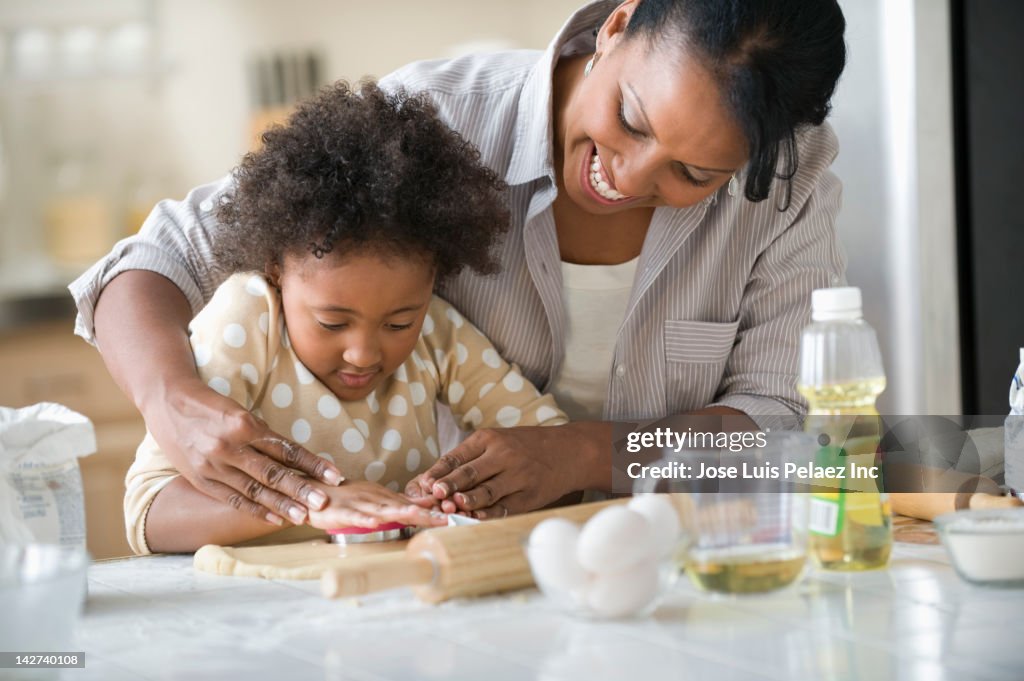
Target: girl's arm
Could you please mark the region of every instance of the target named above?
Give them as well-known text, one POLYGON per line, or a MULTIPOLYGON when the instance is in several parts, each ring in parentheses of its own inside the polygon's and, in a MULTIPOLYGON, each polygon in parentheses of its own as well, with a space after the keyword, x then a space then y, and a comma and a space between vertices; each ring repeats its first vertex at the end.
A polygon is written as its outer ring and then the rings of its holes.
MULTIPOLYGON (((189 553, 207 544, 230 545, 264 536, 281 528, 286 522, 278 526, 267 524, 249 514, 199 492, 184 478, 177 477, 161 490, 152 503, 146 522, 145 532, 149 551, 161 553, 189 553)), ((327 529, 348 526, 372 528, 389 521, 422 526, 444 526, 447 518, 431 510, 432 503, 422 499, 416 506, 400 495, 376 483, 359 481, 345 483, 338 487, 322 485, 316 482, 310 483, 329 498, 324 509, 310 513, 309 522, 314 528, 327 529)))
POLYGON ((146 517, 145 526, 146 541, 150 551, 158 553, 182 553, 193 552, 205 544, 235 544, 269 534, 286 525, 279 519, 280 525, 268 523, 231 505, 199 492, 184 477, 177 477, 165 486, 155 497, 146 517))

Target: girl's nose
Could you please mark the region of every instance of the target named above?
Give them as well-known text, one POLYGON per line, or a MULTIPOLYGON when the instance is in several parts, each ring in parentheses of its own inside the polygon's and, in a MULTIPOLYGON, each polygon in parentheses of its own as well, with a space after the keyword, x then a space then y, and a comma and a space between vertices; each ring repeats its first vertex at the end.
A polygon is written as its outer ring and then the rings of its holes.
POLYGON ((375 337, 365 334, 360 334, 350 339, 348 344, 344 351, 343 356, 346 363, 357 368, 372 368, 379 364, 381 357, 379 344, 375 337))

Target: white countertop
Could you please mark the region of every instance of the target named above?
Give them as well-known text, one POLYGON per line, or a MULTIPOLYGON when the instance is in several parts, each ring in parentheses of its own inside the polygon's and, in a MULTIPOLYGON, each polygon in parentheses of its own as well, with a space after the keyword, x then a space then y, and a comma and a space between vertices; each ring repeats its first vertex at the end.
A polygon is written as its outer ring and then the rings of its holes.
POLYGON ((90 567, 88 602, 78 631, 79 649, 86 651, 86 669, 64 670, 61 679, 326 679, 453 679, 498 681, 508 679, 631 679, 796 680, 925 680, 1024 679, 1024 646, 1017 617, 1024 611, 1024 591, 975 588, 959 580, 941 547, 898 543, 888 570, 848 575, 811 571, 798 586, 771 595, 724 598, 701 595, 684 578, 654 615, 641 621, 585 622, 552 610, 536 590, 429 606, 419 603, 407 589, 354 600, 332 601, 319 597, 319 583, 212 576, 193 570, 191 556, 159 556, 98 563, 90 567))

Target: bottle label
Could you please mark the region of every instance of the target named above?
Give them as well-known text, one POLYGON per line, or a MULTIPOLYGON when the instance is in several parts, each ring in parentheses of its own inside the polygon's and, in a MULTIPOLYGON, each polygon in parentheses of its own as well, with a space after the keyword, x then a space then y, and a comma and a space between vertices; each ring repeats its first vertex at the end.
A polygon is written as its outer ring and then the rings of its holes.
MULTIPOLYGON (((808 528, 811 533, 834 538, 841 532, 846 509, 846 496, 841 478, 823 478, 818 480, 819 488, 813 493, 809 507, 810 514, 808 528)), ((816 464, 823 468, 837 469, 844 464, 845 452, 842 447, 831 444, 822 446, 816 453, 816 464)))
POLYGON ((813 496, 810 501, 808 529, 812 533, 824 536, 835 537, 840 533, 843 514, 844 499, 845 495, 841 493, 818 493, 813 496))

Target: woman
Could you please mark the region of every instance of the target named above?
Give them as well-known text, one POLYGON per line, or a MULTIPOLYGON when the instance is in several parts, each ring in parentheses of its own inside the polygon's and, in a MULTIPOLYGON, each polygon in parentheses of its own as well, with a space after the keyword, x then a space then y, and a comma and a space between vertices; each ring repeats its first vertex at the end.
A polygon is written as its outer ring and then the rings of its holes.
MULTIPOLYGON (((406 494, 432 494, 454 507, 488 518, 539 508, 578 490, 611 488, 611 422, 690 412, 748 415, 763 426, 767 417, 798 414, 806 407, 794 388, 799 330, 806 321, 810 290, 840 282, 845 264, 833 226, 841 188, 828 168, 838 150, 834 135, 823 122, 845 59, 843 16, 834 0, 630 0, 593 2, 575 13, 544 53, 518 52, 412 64, 382 80, 381 85, 427 91, 448 123, 481 150, 482 159, 508 182, 512 227, 497 253, 503 269, 496 277, 460 276, 440 292, 489 336, 503 355, 577 419, 568 426, 479 431, 440 459, 406 494)), ((193 486, 260 517, 317 507, 311 486, 289 468, 334 483, 339 473, 323 460, 288 442, 196 378, 186 325, 225 276, 209 253, 210 233, 218 229, 214 210, 230 179, 157 206, 139 237, 128 240, 71 286, 80 307, 77 333, 96 340, 113 375, 142 411, 156 440, 193 486)))

